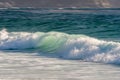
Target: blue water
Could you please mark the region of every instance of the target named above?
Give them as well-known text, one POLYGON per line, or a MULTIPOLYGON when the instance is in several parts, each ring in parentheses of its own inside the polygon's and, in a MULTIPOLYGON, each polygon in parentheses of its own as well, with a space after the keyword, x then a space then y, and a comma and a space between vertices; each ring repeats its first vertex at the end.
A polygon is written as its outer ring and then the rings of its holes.
MULTIPOLYGON (((70 72, 74 72, 74 76, 75 77, 70 79, 82 79, 84 80, 89 78, 90 80, 94 80, 94 76, 96 80, 104 80, 108 79, 113 80, 119 80, 119 67, 118 69, 120 62, 120 28, 119 30, 120 22, 120 17, 119 12, 120 14, 119 8, 117 9, 81 9, 63 8, 49 9, 27 8, 18 8, 16 9, 0 9, 0 51, 1 59, 0 64, 3 65, 0 70, 2 71, 5 66, 3 64, 7 65, 9 70, 8 72, 4 73, 5 74, 9 73, 9 71, 14 74, 7 76, 11 78, 7 78, 4 80, 9 80, 14 78, 22 80, 23 79, 29 79, 28 77, 29 76, 30 77, 32 70, 35 74, 36 69, 38 72, 34 76, 30 78, 30 79, 35 78, 41 79, 45 79, 45 77, 38 77, 37 75, 43 73, 38 71, 45 68, 44 68, 44 66, 48 66, 43 72, 47 71, 48 75, 47 80, 49 79, 53 80, 64 79, 64 80, 69 79, 69 77, 73 75, 73 74, 71 74, 67 77, 66 77, 61 74, 67 74, 66 72, 62 71, 61 73, 57 72, 51 74, 58 76, 58 79, 54 76, 50 78, 49 73, 54 70, 56 71, 58 70, 62 70, 62 69, 66 71, 67 69, 68 68, 70 72), (18 73, 14 72, 20 68, 24 71, 18 72, 19 75, 13 76, 14 75, 18 73), (92 70, 88 73, 85 73, 89 68, 92 69, 97 68, 94 70, 96 71, 92 70), (77 72, 79 73, 73 71, 73 69, 80 69, 81 73, 77 72), (104 76, 104 78, 102 78, 103 75, 107 75, 106 71, 111 71, 107 73, 110 76, 104 76), (90 76, 86 75, 88 74, 92 74, 93 71, 94 75, 90 76), (26 76, 21 74, 23 73, 27 74, 29 73, 30 74, 26 76), (45 61, 45 65, 44 64, 44 60, 45 60, 49 63, 48 65, 45 61), (26 71, 25 69, 30 69, 30 71, 26 71), (51 66, 54 65, 53 69, 49 66, 51 66), (10 70, 13 69, 15 66, 15 70, 10 70), (111 76, 115 75, 114 76, 116 77, 109 77, 111 76), (38 66, 39 63, 42 66, 38 66), (92 65, 94 65, 94 68, 92 68, 92 65), (86 69, 82 69, 84 66, 85 68, 86 69), (72 66, 72 69, 69 67, 72 66), (55 64, 51 64, 51 62, 53 63, 55 64), (67 67, 67 68, 63 68, 63 67, 67 67), (101 74, 101 76, 97 75, 101 74), (59 77, 63 76, 63 78, 59 77), (83 75, 80 77, 78 76, 83 75), (63 61, 63 63, 60 62, 63 61), (31 67, 32 65, 33 69, 31 67)), ((5 79, 1 75, 0 78, 1 78, 5 79)))

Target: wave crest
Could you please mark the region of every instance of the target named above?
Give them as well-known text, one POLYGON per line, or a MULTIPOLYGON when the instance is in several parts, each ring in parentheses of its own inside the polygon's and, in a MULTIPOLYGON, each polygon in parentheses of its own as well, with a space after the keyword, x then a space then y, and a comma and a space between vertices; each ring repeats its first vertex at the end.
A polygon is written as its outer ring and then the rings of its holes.
POLYGON ((4 29, 5 30, 0 31, 0 50, 16 50, 32 49, 36 49, 42 52, 47 53, 58 54, 56 55, 63 57, 61 58, 72 59, 77 59, 87 61, 101 62, 106 63, 111 63, 120 64, 120 43, 111 41, 106 41, 100 40, 90 37, 89 37, 85 35, 71 35, 64 33, 54 32, 50 32, 46 33, 40 32, 31 33, 25 32, 8 32, 4 29))

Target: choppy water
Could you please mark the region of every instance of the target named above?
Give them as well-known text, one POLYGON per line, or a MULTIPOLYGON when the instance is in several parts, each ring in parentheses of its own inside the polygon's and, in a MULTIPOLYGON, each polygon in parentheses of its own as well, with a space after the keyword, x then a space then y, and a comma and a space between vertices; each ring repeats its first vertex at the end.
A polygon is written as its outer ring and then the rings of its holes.
POLYGON ((49 80, 49 79, 54 80, 65 80, 69 79, 74 80, 80 80, 80 79, 84 80, 88 79, 93 80, 107 80, 105 79, 114 80, 119 80, 120 68, 119 69, 120 59, 120 28, 119 30, 120 22, 120 17, 119 13, 120 13, 119 9, 76 9, 68 8, 62 9, 64 8, 54 9, 44 9, 26 8, 18 9, 1 9, 0 12, 0 63, 1 67, 0 68, 0 79, 11 80, 15 79, 21 80, 25 79, 30 80, 34 79, 38 80, 42 79, 49 80))

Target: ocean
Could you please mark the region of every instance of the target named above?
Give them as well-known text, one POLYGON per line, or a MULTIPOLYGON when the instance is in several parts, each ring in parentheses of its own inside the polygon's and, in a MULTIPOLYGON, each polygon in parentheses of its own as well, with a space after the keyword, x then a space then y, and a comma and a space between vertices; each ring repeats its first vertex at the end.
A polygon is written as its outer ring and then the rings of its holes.
POLYGON ((14 7, 16 8, 1 8, 0 11, 0 80, 119 80, 120 78, 120 8, 99 8, 101 9, 93 8, 74 8, 76 7, 70 8, 20 8, 14 7))

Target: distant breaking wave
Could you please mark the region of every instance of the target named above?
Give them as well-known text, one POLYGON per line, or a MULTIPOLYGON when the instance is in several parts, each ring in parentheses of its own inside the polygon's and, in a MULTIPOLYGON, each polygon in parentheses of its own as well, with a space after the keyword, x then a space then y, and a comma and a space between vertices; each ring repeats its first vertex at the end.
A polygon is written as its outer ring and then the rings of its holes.
POLYGON ((90 37, 89 37, 85 35, 70 35, 65 33, 55 32, 47 32, 49 33, 39 32, 32 33, 24 32, 7 32, 4 28, 1 32, 0 30, 0 50, 26 50, 35 49, 39 51, 44 53, 45 54, 56 54, 61 57, 65 59, 76 59, 86 61, 100 62, 107 63, 120 64, 120 44, 119 42, 107 41, 100 40, 90 37))

